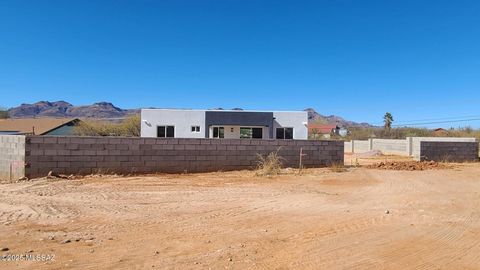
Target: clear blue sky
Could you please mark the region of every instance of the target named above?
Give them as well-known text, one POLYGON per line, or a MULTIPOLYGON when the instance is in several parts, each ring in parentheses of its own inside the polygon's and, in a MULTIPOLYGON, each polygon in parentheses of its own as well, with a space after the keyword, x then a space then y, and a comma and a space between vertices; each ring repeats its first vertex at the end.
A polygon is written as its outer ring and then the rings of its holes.
MULTIPOLYGON (((470 116, 480 117, 480 1, 357 0, 293 1, 198 1, 194 0, 156 1, 94 1, 0 0, 0 106, 9 107, 41 100, 65 100, 77 105, 88 104, 99 101, 109 101, 123 108, 151 107, 208 108, 214 107, 256 109, 296 110, 312 107, 324 114, 336 114, 351 120, 378 123, 387 110, 399 121, 470 116)), ((468 123, 440 124, 434 126, 480 125, 480 120, 468 123)))

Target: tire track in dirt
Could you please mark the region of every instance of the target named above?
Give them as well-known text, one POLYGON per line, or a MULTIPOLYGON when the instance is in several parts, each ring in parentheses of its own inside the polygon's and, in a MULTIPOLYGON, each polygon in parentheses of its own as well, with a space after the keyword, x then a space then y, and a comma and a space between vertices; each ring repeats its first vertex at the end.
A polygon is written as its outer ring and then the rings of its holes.
POLYGON ((8 238, 13 250, 23 241, 44 237, 45 231, 61 235, 94 233, 97 240, 91 247, 81 242, 61 245, 56 241, 44 243, 46 249, 57 250, 60 258, 59 262, 39 269, 60 268, 66 263, 72 268, 93 269, 131 269, 160 268, 203 268, 264 269, 281 268, 312 269, 391 269, 474 268, 480 264, 479 257, 480 218, 478 210, 480 205, 479 183, 468 179, 457 178, 480 170, 467 168, 457 172, 403 172, 367 170, 360 168, 343 173, 331 173, 327 171, 299 176, 284 175, 277 178, 251 178, 243 172, 191 175, 98 178, 67 181, 46 181, 34 184, 30 182, 10 185, 0 185, 0 223, 8 219, 19 220, 4 228, 23 232, 20 226, 42 224, 41 232, 32 231, 21 241, 8 238), (88 261, 79 259, 86 254, 90 257, 88 261), (95 253, 88 253, 88 249, 95 249, 95 253))

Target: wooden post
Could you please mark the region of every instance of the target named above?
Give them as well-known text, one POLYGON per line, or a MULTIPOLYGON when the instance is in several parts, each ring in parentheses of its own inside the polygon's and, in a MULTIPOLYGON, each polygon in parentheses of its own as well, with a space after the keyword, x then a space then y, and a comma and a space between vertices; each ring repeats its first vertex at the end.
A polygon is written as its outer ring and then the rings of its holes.
POLYGON ((299 166, 299 170, 302 170, 303 167, 302 162, 303 156, 306 156, 306 154, 303 154, 303 148, 300 148, 300 155, 299 166))

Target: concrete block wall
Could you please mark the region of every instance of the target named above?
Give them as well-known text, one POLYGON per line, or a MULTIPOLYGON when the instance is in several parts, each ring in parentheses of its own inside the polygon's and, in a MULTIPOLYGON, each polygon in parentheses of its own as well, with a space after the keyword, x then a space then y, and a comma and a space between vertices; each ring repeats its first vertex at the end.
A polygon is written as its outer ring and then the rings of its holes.
POLYGON ((20 178, 25 175, 25 136, 13 135, 0 135, 0 180, 15 180, 20 178))
POLYGON ((94 137, 29 136, 26 140, 26 153, 25 160, 27 164, 26 175, 31 178, 46 175, 50 170, 65 174, 118 173, 181 172, 201 172, 225 170, 251 169, 255 167, 257 162, 257 154, 266 155, 280 148, 279 154, 284 160, 284 165, 288 167, 298 167, 301 147, 305 155, 302 159, 304 166, 309 167, 324 166, 333 163, 343 163, 344 157, 343 141, 274 140, 236 139, 195 139, 94 137))
POLYGON ((421 146, 421 142, 435 141, 438 142, 476 142, 476 138, 472 138, 450 137, 410 137, 411 139, 411 152, 408 153, 409 156, 413 156, 415 159, 419 159, 421 150, 420 151, 421 146))
POLYGON ((372 145, 372 150, 378 150, 387 155, 405 155, 407 152, 407 141, 405 140, 393 139, 371 139, 372 145))
POLYGON ((479 145, 477 142, 449 142, 427 141, 420 141, 420 152, 419 157, 416 157, 417 160, 452 161, 456 162, 473 161, 478 161, 479 145))
POLYGON ((362 153, 367 152, 373 150, 378 150, 385 154, 408 156, 414 157, 414 159, 419 160, 420 158, 420 143, 429 141, 446 142, 476 142, 476 138, 448 137, 408 137, 405 139, 380 139, 358 140, 354 140, 350 142, 345 142, 344 145, 345 152, 358 153, 362 153))
POLYGON ((353 153, 354 151, 354 145, 353 141, 345 141, 344 144, 344 149, 345 153, 353 153))
POLYGON ((368 140, 364 141, 360 140, 354 140, 353 143, 354 146, 353 147, 354 151, 352 152, 356 153, 360 153, 367 152, 371 150, 370 146, 370 142, 368 140))

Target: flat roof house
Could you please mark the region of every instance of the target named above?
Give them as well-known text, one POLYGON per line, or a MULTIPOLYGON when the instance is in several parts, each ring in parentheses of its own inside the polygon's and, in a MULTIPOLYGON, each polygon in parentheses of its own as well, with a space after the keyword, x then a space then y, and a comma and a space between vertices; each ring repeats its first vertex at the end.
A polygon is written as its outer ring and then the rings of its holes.
POLYGON ((192 110, 170 109, 141 109, 141 137, 161 137, 184 138, 216 138, 239 139, 243 138, 264 139, 295 139, 304 140, 308 139, 308 117, 307 112, 301 111, 254 111, 232 110, 192 110))

